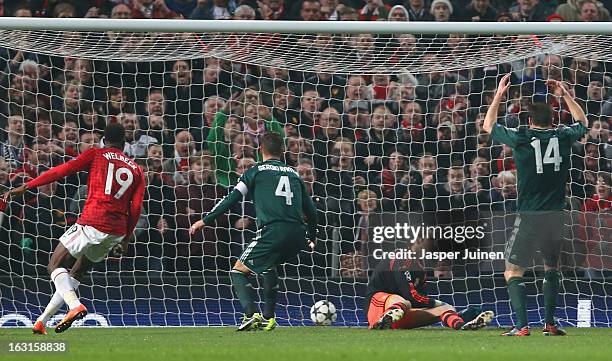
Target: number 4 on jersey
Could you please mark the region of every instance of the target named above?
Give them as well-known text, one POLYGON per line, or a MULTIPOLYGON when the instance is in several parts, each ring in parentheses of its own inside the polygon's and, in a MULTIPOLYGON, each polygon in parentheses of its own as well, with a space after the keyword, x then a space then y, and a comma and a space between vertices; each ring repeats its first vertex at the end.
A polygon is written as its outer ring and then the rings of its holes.
POLYGON ((290 185, 289 178, 288 176, 281 176, 279 180, 279 182, 275 191, 275 195, 281 197, 285 197, 286 203, 286 205, 292 205, 292 202, 293 194, 291 191, 290 185))
POLYGON ((113 179, 119 184, 120 188, 114 196, 117 199, 121 198, 121 197, 131 185, 134 177, 132 172, 128 169, 123 167, 117 169, 117 171, 114 170, 115 166, 113 163, 109 163, 107 173, 105 188, 105 194, 109 195, 111 194, 113 179), (123 174, 127 175, 126 180, 122 179, 123 174))
POLYGON ((542 159, 541 144, 540 139, 535 139, 529 144, 534 148, 535 152, 536 164, 536 171, 539 175, 544 172, 543 168, 543 164, 554 164, 554 171, 559 171, 562 158, 560 155, 558 138, 554 137, 550 138, 549 142, 544 154, 544 156, 542 159))

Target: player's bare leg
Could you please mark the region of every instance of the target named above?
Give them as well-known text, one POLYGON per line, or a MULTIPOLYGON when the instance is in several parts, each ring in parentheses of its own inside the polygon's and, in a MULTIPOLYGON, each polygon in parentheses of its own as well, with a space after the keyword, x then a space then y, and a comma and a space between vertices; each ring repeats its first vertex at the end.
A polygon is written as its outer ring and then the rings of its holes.
POLYGON ((52 255, 48 265, 48 270, 51 276, 51 279, 60 295, 68 306, 70 310, 64 318, 55 328, 56 333, 61 333, 70 327, 74 321, 81 319, 87 314, 87 310, 85 306, 81 304, 77 296, 71 280, 70 274, 66 268, 72 265, 78 269, 85 267, 91 267, 90 262, 84 257, 79 258, 76 262, 69 252, 62 243, 59 243, 52 255))
POLYGON ((560 328, 554 317, 556 309, 556 300, 559 292, 560 284, 560 274, 558 270, 558 262, 554 265, 544 265, 545 272, 543 286, 543 292, 545 303, 545 322, 543 332, 544 336, 565 336, 566 332, 560 328))
POLYGON ((390 295, 385 302, 385 310, 384 314, 380 317, 378 321, 374 323, 371 327, 371 329, 379 329, 377 330, 390 329, 393 324, 401 320, 404 316, 410 309, 411 305, 409 301, 398 295, 390 295))
POLYGON ((230 273, 234 290, 244 310, 243 321, 236 331, 245 331, 258 330, 262 324, 263 318, 257 311, 254 300, 254 291, 248 277, 252 271, 239 260, 238 260, 230 273))
POLYGON ((530 335, 528 324, 526 304, 526 289, 523 277, 525 270, 525 268, 519 266, 506 261, 504 276, 508 286, 508 291, 510 298, 512 308, 517 318, 517 322, 514 328, 509 331, 501 334, 503 336, 526 336, 530 335))

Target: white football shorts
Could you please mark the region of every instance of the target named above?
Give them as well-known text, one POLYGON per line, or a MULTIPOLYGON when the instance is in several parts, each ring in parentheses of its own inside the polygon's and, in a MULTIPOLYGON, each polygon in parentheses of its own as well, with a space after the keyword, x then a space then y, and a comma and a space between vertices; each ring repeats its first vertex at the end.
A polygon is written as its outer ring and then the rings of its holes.
POLYGON ((88 259, 95 263, 102 261, 106 257, 110 250, 125 237, 122 235, 111 235, 100 231, 93 227, 85 225, 74 224, 58 239, 70 253, 73 257, 77 259, 84 255, 88 259))

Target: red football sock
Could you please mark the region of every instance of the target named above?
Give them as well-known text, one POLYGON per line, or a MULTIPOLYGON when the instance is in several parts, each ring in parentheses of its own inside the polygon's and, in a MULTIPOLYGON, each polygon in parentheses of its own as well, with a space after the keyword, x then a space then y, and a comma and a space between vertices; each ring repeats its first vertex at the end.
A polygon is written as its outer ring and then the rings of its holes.
POLYGON ((443 313, 440 317, 441 322, 446 326, 453 329, 458 330, 463 326, 465 322, 464 321, 455 311, 449 310, 443 313))

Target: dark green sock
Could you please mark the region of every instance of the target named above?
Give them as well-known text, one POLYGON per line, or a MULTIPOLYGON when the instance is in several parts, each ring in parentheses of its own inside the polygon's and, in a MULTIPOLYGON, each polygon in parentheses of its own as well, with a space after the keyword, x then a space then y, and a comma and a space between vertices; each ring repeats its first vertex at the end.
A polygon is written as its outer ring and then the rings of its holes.
POLYGON ((511 277, 507 282, 508 287, 508 291, 510 298, 512 308, 516 315, 517 319, 517 323, 515 326, 520 329, 528 325, 527 313, 526 304, 526 288, 522 277, 511 277))
POLYGON ((274 317, 275 313, 275 308, 277 300, 277 294, 279 286, 278 281, 278 275, 275 267, 263 273, 263 296, 264 302, 263 317, 267 319, 274 317))
POLYGON ((559 292, 560 284, 560 275, 559 271, 555 269, 547 270, 544 275, 543 292, 545 304, 545 322, 550 324, 554 324, 554 318, 556 307, 557 296, 559 292))
POLYGON ((239 271, 233 270, 230 273, 234 290, 242 306, 247 317, 251 317, 256 311, 256 307, 254 301, 254 291, 249 281, 248 274, 243 273, 239 271))

